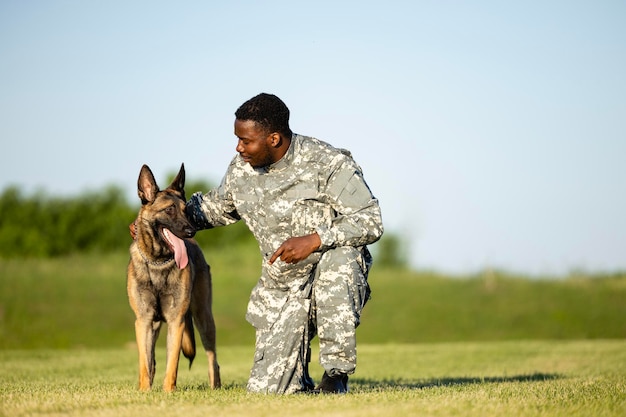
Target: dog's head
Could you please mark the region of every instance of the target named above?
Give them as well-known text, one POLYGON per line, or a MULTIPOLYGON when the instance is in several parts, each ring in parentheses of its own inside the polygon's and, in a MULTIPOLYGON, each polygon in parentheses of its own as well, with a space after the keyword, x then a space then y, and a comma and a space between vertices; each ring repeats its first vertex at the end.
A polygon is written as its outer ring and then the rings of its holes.
POLYGON ((180 170, 170 185, 164 190, 160 190, 155 180, 153 173, 147 165, 143 165, 140 172, 137 184, 138 190, 138 195, 142 203, 142 216, 144 220, 149 222, 154 230, 159 234, 164 241, 171 245, 171 240, 167 236, 167 230, 182 239, 187 238, 192 238, 195 234, 195 229, 188 220, 185 214, 185 207, 186 201, 184 188, 185 180, 185 173, 184 164, 181 164, 180 170))

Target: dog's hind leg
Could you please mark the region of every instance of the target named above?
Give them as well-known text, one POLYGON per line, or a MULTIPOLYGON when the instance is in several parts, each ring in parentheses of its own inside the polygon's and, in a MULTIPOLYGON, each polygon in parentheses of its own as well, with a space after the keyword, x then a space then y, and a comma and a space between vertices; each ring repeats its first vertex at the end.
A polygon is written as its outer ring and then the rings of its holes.
POLYGON ((162 323, 161 321, 153 321, 152 326, 153 331, 151 335, 151 351, 150 349, 151 357, 151 364, 150 381, 150 385, 152 386, 156 371, 156 353, 155 355, 156 341, 157 341, 162 323))
POLYGON ((199 331, 204 349, 207 355, 208 363, 208 373, 210 388, 215 389, 221 387, 221 382, 219 366, 217 359, 216 346, 216 333, 214 319, 212 314, 203 313, 204 318, 201 320, 197 320, 199 331))
POLYGON ((201 338, 202 343, 208 358, 208 374, 210 387, 213 389, 221 387, 221 381, 219 365, 217 360, 216 347, 216 330, 214 318, 212 312, 211 279, 209 274, 208 278, 195 280, 192 302, 192 309, 195 323, 201 338))

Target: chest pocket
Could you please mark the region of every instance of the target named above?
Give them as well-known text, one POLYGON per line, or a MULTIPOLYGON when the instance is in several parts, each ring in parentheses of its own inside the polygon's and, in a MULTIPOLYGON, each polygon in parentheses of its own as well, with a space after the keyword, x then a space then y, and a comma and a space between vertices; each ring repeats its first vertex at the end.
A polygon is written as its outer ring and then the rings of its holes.
POLYGON ((323 225, 330 226, 332 220, 335 215, 334 211, 330 205, 322 201, 318 197, 318 193, 316 189, 308 188, 289 190, 286 195, 293 201, 292 217, 293 236, 303 236, 314 232, 318 226, 323 225))

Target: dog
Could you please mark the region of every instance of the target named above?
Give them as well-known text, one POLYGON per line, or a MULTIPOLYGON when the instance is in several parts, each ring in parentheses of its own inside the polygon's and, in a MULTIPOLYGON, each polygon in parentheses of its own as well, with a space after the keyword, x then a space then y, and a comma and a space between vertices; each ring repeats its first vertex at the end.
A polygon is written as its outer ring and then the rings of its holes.
POLYGON ((135 327, 136 339, 139 355, 139 390, 146 391, 151 389, 155 373, 155 345, 162 323, 167 322, 167 342, 166 369, 163 389, 167 392, 175 391, 181 349, 191 368, 196 351, 193 323, 195 323, 208 358, 208 368, 209 385, 212 389, 219 388, 221 383, 216 351, 216 331, 212 308, 212 285, 210 269, 199 246, 192 238, 196 232, 185 215, 185 172, 183 163, 179 172, 167 189, 160 190, 149 167, 145 164, 141 169, 137 184, 138 195, 142 205, 134 225, 134 240, 130 247, 130 259, 127 270, 127 291, 130 305, 136 316, 135 327))

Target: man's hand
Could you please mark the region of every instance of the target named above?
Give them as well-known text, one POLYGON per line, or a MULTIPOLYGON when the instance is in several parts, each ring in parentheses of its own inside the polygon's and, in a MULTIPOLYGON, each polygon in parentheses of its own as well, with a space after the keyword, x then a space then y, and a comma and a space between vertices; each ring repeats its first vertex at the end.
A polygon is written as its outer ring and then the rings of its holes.
POLYGON ((129 231, 130 235, 133 240, 136 240, 136 219, 134 222, 129 225, 129 231))
POLYGON ((312 253, 321 247, 321 240, 317 232, 309 235, 298 237, 293 237, 286 240, 274 253, 269 260, 269 264, 273 264, 279 257, 284 263, 296 263, 305 259, 312 253))

